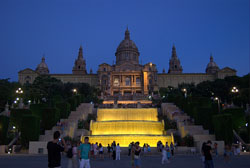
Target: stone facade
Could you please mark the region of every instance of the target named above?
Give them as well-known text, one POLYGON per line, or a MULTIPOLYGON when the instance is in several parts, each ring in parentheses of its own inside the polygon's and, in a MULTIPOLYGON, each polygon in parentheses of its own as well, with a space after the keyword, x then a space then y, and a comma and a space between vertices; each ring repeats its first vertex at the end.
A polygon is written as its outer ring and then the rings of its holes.
POLYGON ((127 95, 138 94, 147 95, 153 92, 157 92, 162 87, 166 87, 170 86, 175 87, 182 83, 192 83, 197 84, 206 80, 212 81, 218 78, 222 79, 228 76, 236 76, 236 70, 227 67, 220 69, 214 61, 212 55, 206 69, 206 73, 182 73, 183 69, 177 55, 175 45, 172 49, 172 55, 169 62, 169 69, 167 74, 164 69, 162 73, 158 73, 156 65, 152 63, 148 63, 144 65, 139 63, 139 59, 140 53, 135 43, 130 38, 130 33, 128 29, 125 32, 125 36, 117 48, 115 55, 116 57, 116 63, 112 65, 105 63, 100 64, 96 75, 91 69, 89 75, 86 70, 86 61, 83 57, 83 49, 80 47, 77 59, 76 59, 72 70, 72 74, 49 74, 49 69, 43 56, 42 61, 35 70, 27 68, 18 72, 19 82, 22 84, 29 83, 33 83, 36 77, 40 75, 47 74, 60 80, 64 83, 87 83, 93 86, 100 88, 104 95, 127 95))

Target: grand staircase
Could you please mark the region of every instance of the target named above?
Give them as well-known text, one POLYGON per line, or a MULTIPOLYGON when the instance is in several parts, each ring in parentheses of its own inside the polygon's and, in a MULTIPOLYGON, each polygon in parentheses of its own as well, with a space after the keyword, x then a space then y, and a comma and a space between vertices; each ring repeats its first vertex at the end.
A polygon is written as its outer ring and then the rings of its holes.
POLYGON ((60 123, 62 123, 64 124, 64 128, 62 132, 61 126, 55 126, 50 130, 45 130, 45 134, 44 135, 40 135, 39 140, 40 141, 30 141, 29 146, 29 153, 32 154, 47 154, 47 142, 53 140, 53 135, 55 131, 60 131, 61 133, 61 137, 66 137, 77 138, 81 136, 82 135, 89 135, 89 131, 84 129, 78 129, 78 120, 84 120, 87 118, 88 114, 91 114, 92 113, 94 109, 94 105, 89 103, 81 103, 76 109, 76 111, 71 111, 70 115, 69 115, 68 119, 60 119, 60 123))

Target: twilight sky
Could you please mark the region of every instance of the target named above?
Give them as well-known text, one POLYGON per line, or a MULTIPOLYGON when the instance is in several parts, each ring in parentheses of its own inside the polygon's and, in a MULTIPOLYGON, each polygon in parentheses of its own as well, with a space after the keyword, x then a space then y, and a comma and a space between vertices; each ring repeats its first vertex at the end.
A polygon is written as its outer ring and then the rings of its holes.
POLYGON ((173 43, 176 46, 177 54, 180 59, 184 73, 204 73, 211 53, 219 67, 223 68, 227 66, 238 70, 237 75, 241 76, 249 73, 249 0, 130 0, 14 0, 0 0, 0 78, 11 78, 12 81, 18 81, 18 71, 27 68, 35 69, 37 65, 41 62, 41 58, 45 53, 46 62, 49 67, 50 73, 72 73, 72 69, 74 61, 77 57, 79 46, 83 46, 84 57, 86 60, 88 73, 91 67, 96 74, 98 65, 105 62, 111 64, 115 59, 115 52, 117 47, 124 37, 125 30, 128 24, 131 39, 136 43, 140 53, 140 58, 143 64, 150 62, 156 63, 159 73, 164 68, 168 70, 168 65, 171 54, 171 50, 173 43))

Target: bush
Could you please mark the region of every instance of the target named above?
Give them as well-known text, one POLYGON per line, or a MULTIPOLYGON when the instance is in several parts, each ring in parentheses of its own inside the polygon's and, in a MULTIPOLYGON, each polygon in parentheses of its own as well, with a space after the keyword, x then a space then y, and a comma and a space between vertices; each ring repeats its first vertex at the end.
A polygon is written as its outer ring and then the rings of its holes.
POLYGON ((77 101, 75 97, 70 97, 72 98, 69 98, 68 102, 70 105, 70 111, 75 111, 77 106, 77 101))
POLYGON ((23 146, 28 147, 29 141, 37 141, 39 139, 40 129, 40 118, 37 116, 29 115, 25 115, 22 117, 21 134, 21 141, 23 146))
POLYGON ((192 147, 194 146, 194 140, 192 136, 188 135, 187 135, 183 138, 183 142, 185 146, 192 147))
POLYGON ((232 124, 234 130, 238 131, 240 127, 245 126, 246 121, 245 120, 245 114, 244 109, 240 108, 235 108, 231 109, 227 109, 223 110, 223 112, 221 113, 226 114, 231 114, 233 119, 232 122, 233 126, 232 124))
POLYGON ((31 104, 30 106, 30 110, 31 110, 33 115, 40 116, 38 117, 42 118, 42 113, 45 107, 46 109, 48 106, 49 105, 42 103, 44 104, 31 104))
POLYGON ((49 130, 55 125, 56 125, 57 122, 60 118, 60 113, 58 109, 56 108, 45 108, 43 111, 42 122, 42 126, 45 130, 49 130))
POLYGON ((0 116, 0 144, 2 145, 7 143, 7 138, 6 140, 9 124, 9 118, 6 116, 0 116))
POLYGON ((11 124, 15 126, 16 126, 17 129, 20 129, 21 127, 22 121, 22 117, 25 115, 32 115, 32 114, 31 110, 27 109, 11 109, 10 120, 11 124))
POLYGON ((67 119, 70 113, 70 104, 66 102, 62 102, 64 103, 56 103, 56 108, 58 108, 60 112, 60 119, 63 118, 65 119, 66 117, 67 119))
POLYGON ((217 140, 224 140, 226 144, 231 144, 233 140, 233 130, 232 115, 230 114, 221 114, 217 115, 214 115, 213 118, 213 124, 214 130, 216 137, 217 140))

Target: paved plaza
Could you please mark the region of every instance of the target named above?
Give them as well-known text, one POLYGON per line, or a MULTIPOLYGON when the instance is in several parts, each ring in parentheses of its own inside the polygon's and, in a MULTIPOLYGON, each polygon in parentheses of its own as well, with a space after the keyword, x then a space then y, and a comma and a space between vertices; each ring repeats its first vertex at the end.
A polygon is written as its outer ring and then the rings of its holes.
MULTIPOLYGON (((159 168, 163 167, 174 168, 184 168, 182 167, 191 168, 203 168, 201 161, 200 156, 196 155, 197 156, 185 155, 178 155, 173 158, 169 164, 161 165, 161 155, 155 155, 153 156, 148 156, 142 157, 142 168, 159 168)), ((36 155, 38 156, 30 155, 0 155, 0 168, 47 168, 47 155, 36 155)), ((222 156, 218 157, 219 158, 214 158, 214 162, 215 168, 250 168, 250 155, 246 155, 244 156, 235 156, 231 157, 229 163, 225 163, 222 156)), ((91 159, 91 167, 94 168, 130 168, 130 157, 123 155, 120 161, 114 161, 109 158, 105 158, 104 160, 98 159, 91 159)), ((67 168, 67 164, 68 160, 65 156, 62 159, 62 168, 67 168)))

